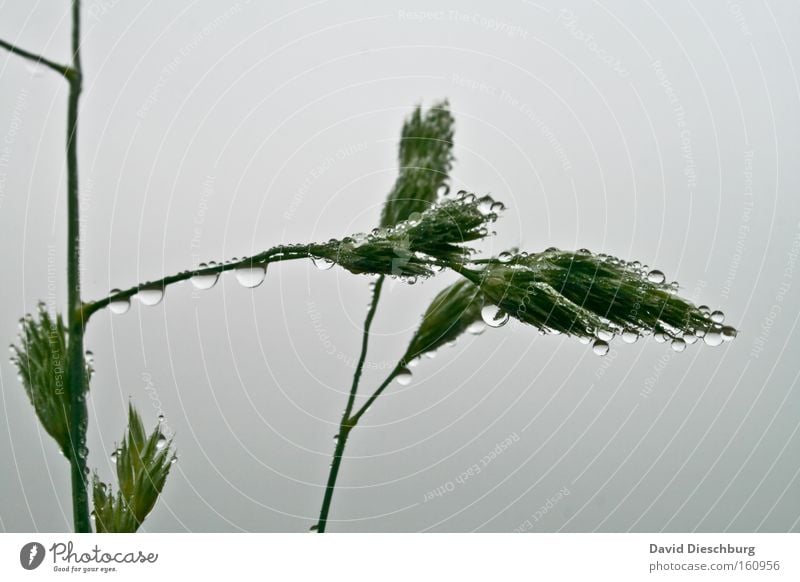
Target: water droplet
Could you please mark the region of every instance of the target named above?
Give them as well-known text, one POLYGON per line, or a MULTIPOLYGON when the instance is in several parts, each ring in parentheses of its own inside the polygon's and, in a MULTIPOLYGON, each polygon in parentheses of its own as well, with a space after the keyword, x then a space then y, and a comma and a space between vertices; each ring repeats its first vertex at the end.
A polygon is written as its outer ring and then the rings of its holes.
POLYGON ((686 345, 685 339, 677 338, 672 341, 671 346, 673 351, 678 352, 682 352, 686 349, 686 345))
POLYGON ((84 457, 84 458, 88 456, 89 452, 87 447, 83 446, 78 449, 78 452, 79 456, 84 457))
POLYGON ((730 326, 723 326, 720 332, 722 337, 724 341, 732 341, 736 337, 737 333, 736 329, 730 326))
POLYGON ((502 263, 508 263, 513 257, 513 255, 509 252, 501 252, 498 256, 498 260, 502 263))
POLYGON ((242 267, 235 270, 235 275, 238 282, 243 286, 247 288, 254 288, 259 286, 264 281, 266 274, 266 267, 263 265, 255 265, 251 267, 242 267))
MULTIPOLYGON (((199 290, 208 290, 215 286, 219 277, 219 273, 201 274, 198 273, 191 278, 190 281, 195 288, 199 290)), ((199 270, 201 270, 209 267, 210 266, 202 262, 199 266, 199 270)))
POLYGON ((597 330, 596 335, 597 338, 606 342, 611 341, 614 337, 614 333, 610 330, 602 328, 597 330))
POLYGON ((164 296, 164 290, 160 287, 147 287, 140 289, 136 296, 143 305, 150 306, 158 305, 162 300, 164 296))
MULTIPOLYGON (((105 494, 107 490, 107 486, 106 484, 101 482, 98 487, 101 492, 105 494)), ((92 515, 94 515, 94 512, 92 512, 92 515)))
MULTIPOLYGON (((109 304, 109 308, 112 313, 117 314, 124 314, 129 310, 130 306, 130 300, 127 298, 122 298, 111 301, 109 304)), ((121 291, 118 289, 112 289, 109 294, 113 295, 121 291)))
POLYGON ((418 280, 417 277, 412 275, 412 276, 407 277, 405 281, 408 285, 412 285, 416 284, 417 280, 418 280))
POLYGON ((430 359, 435 359, 437 355, 437 353, 434 349, 434 351, 430 351, 425 353, 425 356, 430 359))
POLYGON ((317 269, 322 270, 322 271, 331 269, 334 265, 334 261, 323 257, 313 257, 312 260, 317 269))
POLYGON ((723 323, 723 322, 725 318, 725 314, 721 311, 718 310, 713 312, 710 315, 712 322, 719 324, 723 323))
POLYGON ((483 307, 481 311, 481 315, 484 322, 489 326, 495 328, 501 327, 507 323, 510 316, 497 306, 492 304, 488 304, 483 307))
POLYGON ((172 464, 174 464, 178 461, 178 457, 177 456, 173 456, 170 460, 171 465, 172 464))
POLYGON ((157 418, 159 423, 163 423, 165 419, 165 417, 163 414, 159 414, 157 418))
POLYGON ((594 353, 599 356, 604 356, 608 353, 609 349, 609 343, 599 339, 594 341, 592 345, 592 349, 594 353))
POLYGON ((722 335, 718 329, 711 329, 706 332, 704 339, 705 344, 714 347, 719 346, 723 341, 722 335))
POLYGON ((665 343, 669 338, 668 334, 662 331, 659 331, 654 334, 654 338, 656 342, 661 343, 665 343))
POLYGON ((652 283, 661 284, 665 282, 665 277, 664 273, 658 270, 653 270, 647 273, 647 280, 652 283))
POLYGON ((691 345, 695 343, 698 339, 696 335, 689 333, 683 336, 684 341, 688 344, 691 345))
POLYGON ((580 336, 578 339, 579 343, 586 345, 588 345, 592 340, 593 339, 587 336, 580 336))
POLYGON ((167 440, 165 436, 162 434, 160 434, 157 439, 156 444, 156 449, 159 450, 163 449, 167 444, 167 440))
POLYGON ((588 255, 592 255, 592 252, 588 249, 584 248, 580 248, 582 249, 578 249, 577 253, 579 254, 588 255))
POLYGON ((705 305, 698 306, 698 310, 705 316, 709 316, 710 312, 710 311, 709 307, 705 305))
POLYGON ((505 205, 501 202, 498 201, 493 203, 490 208, 491 212, 495 212, 495 213, 506 210, 505 209, 505 205))
POLYGON ((309 530, 310 532, 314 532, 318 531, 318 524, 313 524, 315 525, 310 526, 309 530))
POLYGON ((483 333, 486 329, 486 325, 481 321, 476 321, 468 326, 467 331, 470 334, 475 335, 479 335, 483 333))
POLYGON ((117 449, 111 453, 110 458, 112 462, 116 463, 119 456, 120 451, 121 450, 117 449))
POLYGON ((395 378, 398 384, 403 385, 401 386, 406 386, 410 384, 412 380, 412 375, 411 371, 406 368, 402 368, 398 373, 395 378))
POLYGON ((629 330, 625 330, 622 334, 622 340, 626 343, 631 344, 635 343, 638 339, 638 335, 635 331, 629 330))

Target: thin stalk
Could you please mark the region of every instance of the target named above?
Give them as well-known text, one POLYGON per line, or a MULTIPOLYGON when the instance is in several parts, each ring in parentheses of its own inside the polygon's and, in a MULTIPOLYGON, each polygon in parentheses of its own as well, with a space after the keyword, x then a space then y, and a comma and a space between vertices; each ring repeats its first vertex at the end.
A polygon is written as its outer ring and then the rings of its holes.
POLYGON ((314 251, 325 245, 294 245, 292 246, 277 246, 256 255, 231 262, 219 264, 199 269, 184 271, 153 281, 145 283, 141 283, 126 289, 118 291, 100 299, 83 304, 81 308, 84 319, 88 321, 93 314, 115 301, 128 299, 136 294, 143 288, 165 288, 170 285, 190 279, 195 276, 219 274, 242 267, 257 266, 265 266, 273 262, 308 258, 314 256, 314 251))
POLYGON ((74 72, 72 68, 66 65, 60 64, 50 60, 40 55, 35 54, 0 39, 0 47, 8 51, 13 54, 32 61, 36 63, 47 67, 55 71, 65 77, 70 78, 74 72))
POLYGON ((86 369, 84 355, 84 336, 85 322, 81 310, 80 273, 80 235, 78 161, 77 149, 79 100, 82 88, 82 72, 80 54, 80 0, 72 0, 72 74, 68 75, 69 89, 67 120, 67 214, 68 218, 67 241, 68 326, 69 330, 68 353, 68 372, 70 396, 70 454, 74 530, 79 533, 91 532, 87 484, 88 473, 86 461, 86 433, 88 422, 86 399, 86 369))
POLYGON ((374 286, 369 309, 365 321, 362 337, 361 352, 354 373, 351 388, 346 407, 341 420, 337 437, 337 441, 329 473, 326 489, 321 508, 317 529, 317 533, 325 533, 329 511, 343 454, 349 434, 355 424, 350 417, 353 409, 368 349, 370 328, 377 309, 384 280, 384 276, 380 276, 374 286))

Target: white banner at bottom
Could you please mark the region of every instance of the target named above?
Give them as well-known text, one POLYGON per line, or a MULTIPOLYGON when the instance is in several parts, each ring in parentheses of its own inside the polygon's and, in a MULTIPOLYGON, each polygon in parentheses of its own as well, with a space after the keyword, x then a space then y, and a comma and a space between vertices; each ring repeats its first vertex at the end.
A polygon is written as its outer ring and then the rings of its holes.
POLYGON ((0 534, 0 580, 160 580, 190 576, 212 579, 219 577, 289 581, 424 581, 440 578, 459 582, 473 580, 577 580, 652 581, 725 579, 763 581, 800 580, 800 534, 332 534, 178 534, 85 535, 65 534, 0 534))

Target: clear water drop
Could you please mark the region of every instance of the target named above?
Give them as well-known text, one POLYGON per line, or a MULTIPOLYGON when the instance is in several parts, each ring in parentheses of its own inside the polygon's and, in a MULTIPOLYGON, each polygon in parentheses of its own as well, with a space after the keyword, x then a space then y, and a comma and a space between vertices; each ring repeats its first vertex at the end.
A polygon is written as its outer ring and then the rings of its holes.
POLYGON ((173 456, 170 461, 171 464, 175 464, 178 460, 178 458, 177 456, 173 456))
MULTIPOLYGON (((127 298, 122 298, 111 301, 109 304, 109 308, 112 313, 117 314, 124 314, 129 310, 130 306, 130 300, 127 298)), ((113 289, 110 292, 110 296, 120 292, 120 289, 113 289)))
POLYGON ((312 260, 317 269, 324 271, 332 268, 334 264, 334 261, 323 257, 313 257, 312 260))
POLYGON ((164 290, 160 287, 146 287, 140 289, 136 296, 141 303, 146 306, 154 306, 159 304, 162 300, 164 296, 164 290))
POLYGON ((732 341, 736 337, 737 333, 736 329, 730 326, 724 326, 720 331, 723 341, 732 341))
POLYGON ((592 349, 594 353, 599 356, 604 356, 608 353, 609 349, 609 343, 599 339, 594 341, 592 345, 592 349))
POLYGON ((719 329, 711 329, 706 332, 704 339, 705 344, 714 347, 721 345, 723 341, 723 337, 719 329))
POLYGON ((610 330, 602 328, 597 330, 596 335, 597 338, 606 342, 611 341, 614 337, 614 333, 610 330))
POLYGON ((665 343, 669 338, 668 334, 662 331, 659 331, 654 334, 654 338, 656 342, 661 343, 665 343))
POLYGON ((509 315, 497 306, 492 304, 488 304, 483 307, 481 311, 481 315, 484 322, 490 327, 497 328, 506 324, 509 320, 509 315))
POLYGON ((119 456, 120 451, 121 450, 117 449, 111 453, 110 458, 113 463, 116 463, 119 456))
POLYGON ((417 280, 418 280, 417 277, 412 275, 412 276, 407 277, 405 281, 408 285, 412 285, 416 284, 417 280))
POLYGON ((165 436, 162 434, 160 434, 157 439, 156 444, 156 449, 159 450, 163 449, 167 444, 167 440, 165 436))
POLYGON ((671 346, 673 351, 678 352, 683 352, 686 348, 686 343, 684 339, 680 338, 677 338, 672 341, 671 346))
POLYGON ((513 255, 509 252, 501 252, 498 256, 498 260, 502 263, 508 263, 513 257, 513 255))
POLYGON ((266 267, 263 265, 255 265, 250 267, 242 267, 235 270, 235 275, 238 282, 243 286, 247 288, 254 288, 259 286, 264 281, 266 274, 266 267))
POLYGON ((490 211, 495 213, 500 212, 505 210, 505 206, 503 203, 498 201, 493 203, 490 208, 490 211))
POLYGON ((425 356, 430 359, 435 359, 437 355, 437 353, 434 349, 434 351, 430 351, 425 353, 425 356))
POLYGON ((157 419, 160 424, 164 422, 165 421, 165 417, 163 414, 159 414, 157 418, 157 419))
POLYGON ((658 270, 651 270, 647 275, 647 280, 652 283, 659 284, 663 284, 665 281, 665 277, 664 273, 658 270))
POLYGON ((579 343, 586 345, 587 345, 592 341, 590 337, 586 336, 580 336, 578 339, 579 343))
POLYGON ((309 530, 310 532, 314 532, 318 531, 318 524, 315 524, 311 526, 310 525, 309 530))
POLYGON ((723 323, 725 318, 725 314, 721 311, 718 310, 711 313, 710 316, 712 322, 719 324, 723 323))
POLYGON ((412 380, 412 375, 411 371, 406 368, 402 368, 397 374, 395 378, 398 384, 403 385, 401 386, 406 386, 410 384, 412 380))
MULTIPOLYGON (((190 280, 195 289, 202 290, 207 290, 213 288, 219 279, 219 273, 201 274, 197 273, 190 280)), ((209 265, 202 263, 199 266, 199 270, 206 269, 209 265)))
POLYGON ((481 321, 476 321, 471 324, 467 327, 467 332, 472 335, 479 335, 483 333, 486 329, 486 324, 481 321))
POLYGON ((626 343, 631 344, 635 343, 638 339, 638 335, 635 331, 629 330, 625 330, 622 334, 622 340, 626 343))
POLYGON ((691 345, 695 343, 698 339, 699 338, 695 335, 690 333, 683 335, 683 338, 686 344, 691 345))
POLYGON ((710 314, 710 310, 708 306, 704 305, 699 305, 698 309, 704 316, 708 317, 710 314))

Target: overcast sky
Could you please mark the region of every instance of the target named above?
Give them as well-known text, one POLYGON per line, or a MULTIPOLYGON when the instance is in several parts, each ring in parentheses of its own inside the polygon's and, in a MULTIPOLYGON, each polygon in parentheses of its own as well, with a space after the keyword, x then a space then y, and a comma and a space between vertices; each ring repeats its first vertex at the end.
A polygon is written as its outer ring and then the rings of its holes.
MULTIPOLYGON (((456 121, 453 188, 492 194, 509 208, 481 252, 584 247, 659 267, 693 301, 722 309, 741 335, 718 348, 695 344, 679 355, 651 340, 629 345, 617 341, 604 359, 570 338, 545 337, 517 322, 464 339, 415 368, 412 384, 389 389, 351 436, 331 514, 330 531, 800 531, 798 308, 800 304, 800 95, 798 73, 800 9, 795 2, 475 2, 433 0, 419 3, 198 1, 177 3, 98 0, 83 3, 85 84, 80 127, 84 292, 87 299, 211 260, 239 257, 282 243, 323 240, 373 228, 395 175, 400 125, 415 105, 449 98, 456 121)), ((109 479, 109 455, 122 437, 128 400, 137 404, 149 426, 163 413, 180 455, 146 531, 306 531, 316 519, 368 301, 368 280, 337 269, 318 271, 309 261, 271 265, 265 283, 250 291, 227 275, 210 291, 196 292, 187 284, 169 288, 163 304, 93 318, 86 340, 96 359, 90 404, 90 464, 109 479)), ((65 82, 0 52, 0 231, 3 236, 0 337, 13 342, 19 317, 41 300, 65 305, 65 82)), ((39 425, 8 360, 0 374, 0 529, 65 531, 71 527, 68 466, 39 425)), ((389 281, 378 314, 362 390, 372 391, 401 353, 429 300, 455 277, 447 274, 414 286, 389 281)), ((0 2, 0 37, 56 60, 68 60, 68 2, 0 2)))

